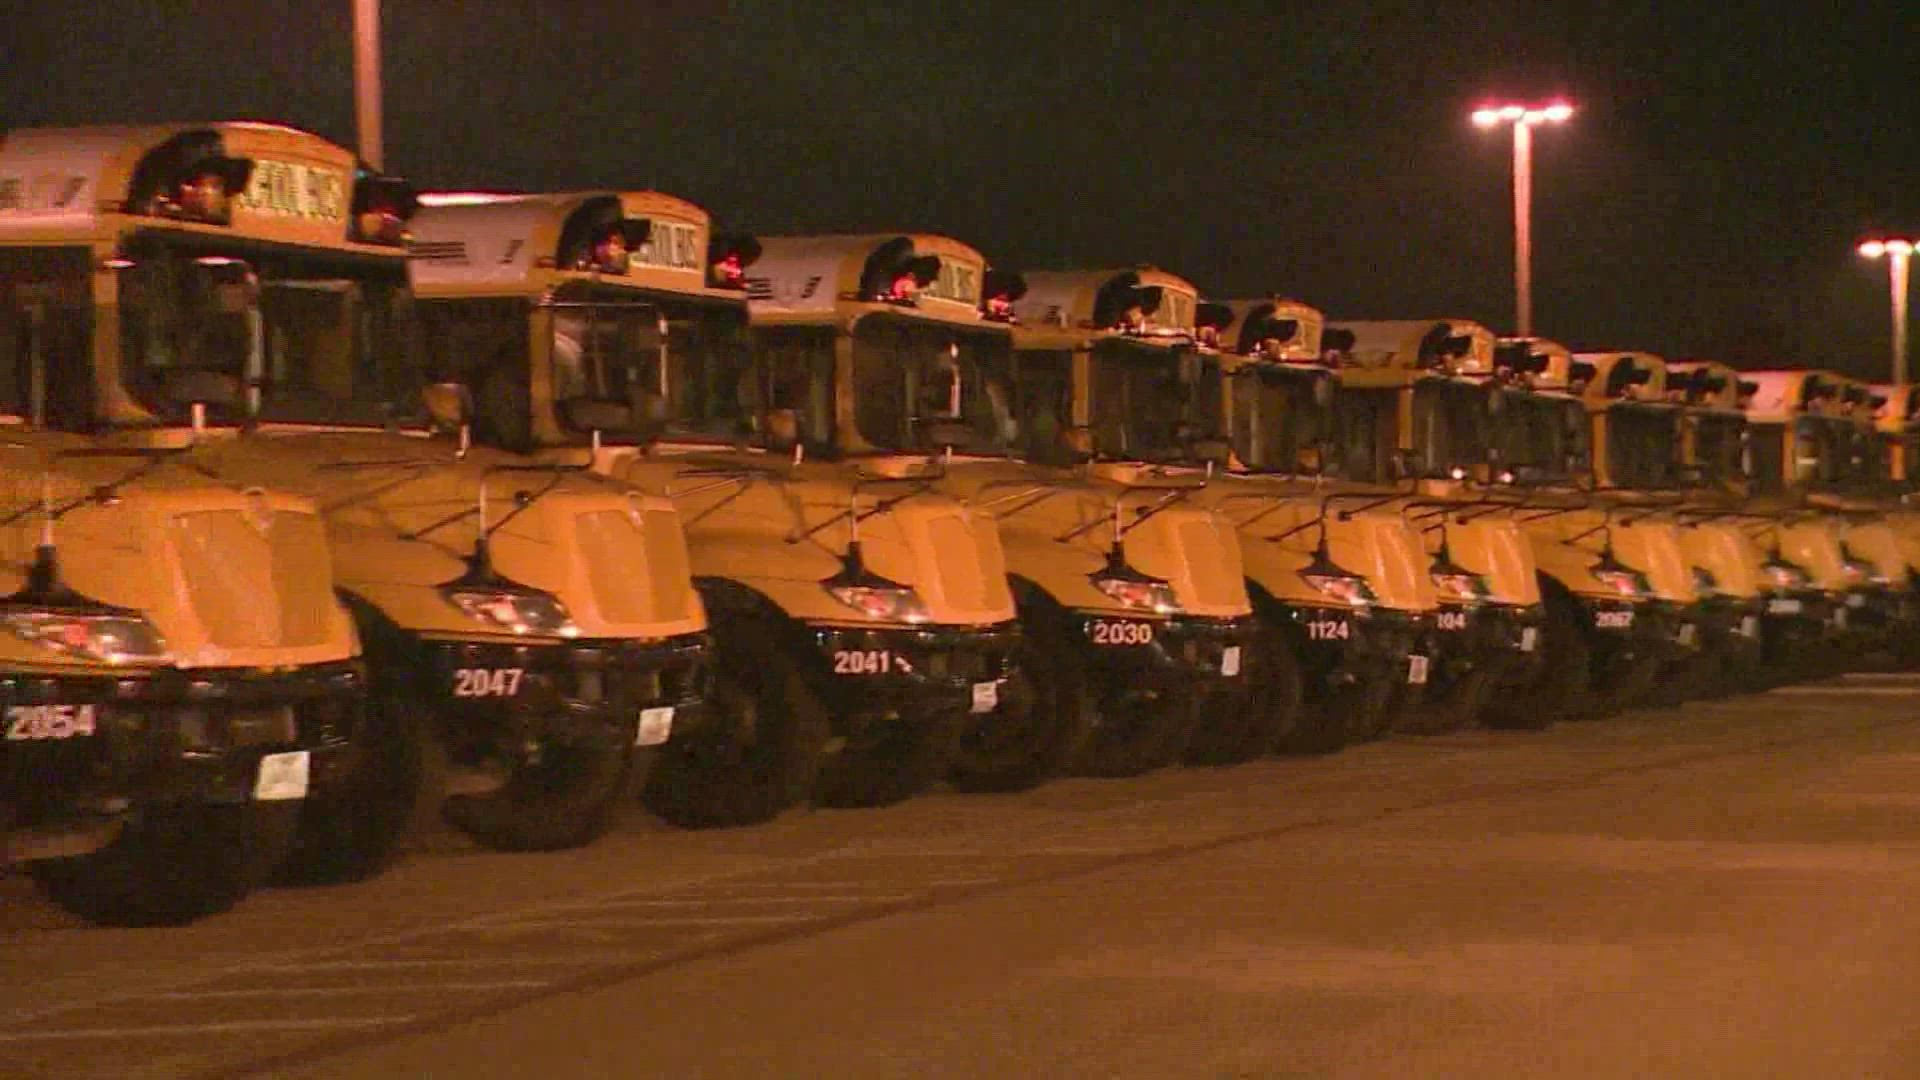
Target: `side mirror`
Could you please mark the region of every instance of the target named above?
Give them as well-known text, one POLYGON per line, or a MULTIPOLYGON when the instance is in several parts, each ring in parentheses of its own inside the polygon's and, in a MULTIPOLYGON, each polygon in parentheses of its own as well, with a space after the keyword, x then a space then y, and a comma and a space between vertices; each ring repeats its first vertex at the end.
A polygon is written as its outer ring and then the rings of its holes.
POLYGON ((435 428, 445 431, 457 430, 471 422, 474 408, 471 390, 465 384, 452 382, 430 384, 422 390, 422 402, 429 418, 435 428))
POLYGON ((1394 473, 1394 479, 1419 479, 1427 477, 1429 469, 1423 455, 1418 449, 1404 448, 1395 448, 1391 454, 1391 462, 1394 473))

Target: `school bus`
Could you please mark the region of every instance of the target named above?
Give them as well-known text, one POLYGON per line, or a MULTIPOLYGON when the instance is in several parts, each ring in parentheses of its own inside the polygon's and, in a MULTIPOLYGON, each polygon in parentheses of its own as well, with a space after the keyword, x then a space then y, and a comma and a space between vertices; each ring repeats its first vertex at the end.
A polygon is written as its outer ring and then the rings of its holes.
MULTIPOLYGON (((1502 515, 1472 515, 1471 500, 1398 469, 1405 396, 1432 372, 1404 367, 1358 368, 1349 349, 1328 347, 1324 313, 1306 304, 1278 297, 1225 302, 1216 333, 1227 362, 1231 476, 1265 477, 1271 493, 1294 501, 1292 530, 1310 523, 1333 538, 1370 524, 1382 551, 1410 547, 1414 582, 1380 581, 1373 591, 1398 590, 1409 619, 1428 632, 1423 654, 1430 659, 1425 687, 1408 686, 1391 722, 1403 731, 1434 732, 1470 725, 1501 689, 1529 682, 1538 657, 1540 598, 1532 554, 1518 527, 1502 515)), ((1251 578, 1265 594, 1308 613, 1325 600, 1299 587, 1302 568, 1265 564, 1259 557, 1299 562, 1310 532, 1265 545, 1243 533, 1251 578)), ((1345 550, 1330 542, 1326 558, 1339 566, 1378 562, 1348 539, 1345 550)), ((1288 514, 1276 504, 1250 517, 1255 533, 1282 536, 1272 518, 1288 514)), ((1336 672, 1352 662, 1334 652, 1312 666, 1336 672)), ((1299 645, 1305 655, 1329 649, 1309 633, 1299 645)), ((1373 675, 1372 682, 1406 682, 1391 671, 1373 675)))
POLYGON ((1782 529, 1783 544, 1805 545, 1805 559, 1817 583, 1833 598, 1832 622, 1836 640, 1830 667, 1865 649, 1887 644, 1911 619, 1902 602, 1911 578, 1897 536, 1872 499, 1884 483, 1887 461, 1875 451, 1872 392, 1864 384, 1824 370, 1762 370, 1743 373, 1755 388, 1747 403, 1755 504, 1789 519, 1782 529))
POLYGON ((843 282, 833 253, 796 285, 768 282, 761 268, 787 261, 782 242, 715 232, 706 211, 673 195, 636 191, 498 197, 434 196, 416 221, 414 279, 450 357, 468 356, 481 410, 480 437, 590 469, 672 500, 688 521, 693 573, 714 618, 720 656, 714 699, 722 717, 706 738, 663 762, 645 789, 649 805, 676 822, 709 825, 758 820, 803 797, 834 806, 879 805, 908 797, 947 773, 964 738, 1019 707, 1011 680, 1018 638, 1001 549, 991 519, 939 493, 926 461, 865 453, 853 435, 850 373, 834 337, 843 282), (748 297, 788 296, 818 315, 819 328, 801 319, 750 341, 748 297))
POLYGON ((285 555, 284 572, 323 579, 328 565, 368 653, 371 700, 365 723, 344 734, 361 763, 352 784, 305 802, 299 864, 317 877, 359 877, 380 867, 415 808, 438 811, 481 842, 503 849, 548 849, 584 843, 605 829, 637 769, 674 733, 696 723, 706 667, 705 615, 688 579, 684 542, 674 508, 585 475, 434 433, 429 406, 449 393, 428 383, 407 280, 404 230, 415 201, 407 183, 362 169, 351 153, 307 132, 268 123, 221 123, 30 133, 20 150, 30 170, 66 169, 83 187, 33 238, 63 247, 84 297, 72 363, 49 367, 50 421, 121 451, 157 453, 228 485, 281 484, 318 502, 326 536, 285 555))
POLYGON ((1644 520, 1628 521, 1590 491, 1591 445, 1585 411, 1569 382, 1571 361, 1566 349, 1538 339, 1502 342, 1482 325, 1459 319, 1334 323, 1355 368, 1406 366, 1434 370, 1447 377, 1416 383, 1407 403, 1404 443, 1412 473, 1471 486, 1486 504, 1474 513, 1510 515, 1526 535, 1540 572, 1538 580, 1545 607, 1540 678, 1524 693, 1502 696, 1493 704, 1492 723, 1521 726, 1611 711, 1645 696, 1660 671, 1687 647, 1682 612, 1695 598, 1692 581, 1670 525, 1644 520))
POLYGON ((1706 450, 1720 473, 1736 463, 1726 457, 1740 446, 1745 419, 1717 404, 1738 387, 1712 382, 1696 387, 1690 369, 1671 374, 1665 358, 1642 350, 1575 353, 1571 366, 1591 423, 1594 485, 1628 516, 1672 523, 1699 597, 1691 609, 1695 646, 1661 676, 1654 699, 1667 702, 1749 686, 1759 667, 1767 603, 1765 557, 1751 533, 1751 520, 1734 516, 1715 488, 1700 484, 1708 466, 1690 463, 1689 452, 1706 450), (1713 385, 1721 388, 1720 398, 1700 393, 1713 385))
MULTIPOLYGON (((128 200, 144 151, 175 137, 169 128, 15 130, 0 138, 0 622, 9 632, 0 635, 0 845, 8 862, 25 863, 48 896, 87 919, 122 924, 177 923, 227 908, 287 860, 304 805, 336 799, 351 788, 355 767, 352 739, 365 721, 366 679, 353 626, 334 595, 325 534, 315 501, 269 482, 238 481, 210 469, 187 448, 116 440, 104 407, 114 391, 123 343, 121 276, 149 219, 128 200)), ((209 170, 207 185, 237 178, 222 166, 209 170)))
POLYGON ((1212 509, 1219 491, 1222 374, 1218 354, 1198 338, 1196 289, 1177 275, 1151 267, 1049 272, 1001 277, 988 288, 984 310, 1012 323, 1012 352, 1001 371, 982 375, 1001 460, 980 459, 962 474, 970 495, 1000 516, 1028 626, 1045 644, 1048 677, 1055 686, 1092 689, 1097 722, 1081 763, 1082 771, 1117 776, 1181 760, 1202 764, 1230 764, 1289 747, 1337 720, 1303 714, 1299 676, 1284 640, 1257 618, 1247 588, 1239 537, 1230 519, 1212 509))

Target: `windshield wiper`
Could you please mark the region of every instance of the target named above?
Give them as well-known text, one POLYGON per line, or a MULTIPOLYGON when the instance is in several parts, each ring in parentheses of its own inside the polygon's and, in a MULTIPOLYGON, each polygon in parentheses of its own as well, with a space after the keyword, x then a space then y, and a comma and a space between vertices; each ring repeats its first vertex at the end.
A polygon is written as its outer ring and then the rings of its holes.
POLYGON ((0 519, 0 527, 12 524, 33 513, 44 511, 51 520, 57 520, 74 510, 89 503, 106 503, 117 495, 121 488, 157 471, 162 465, 177 464, 211 480, 225 484, 230 482, 203 464, 185 458, 195 448, 109 447, 90 447, 57 451, 47 461, 48 481, 53 463, 63 460, 90 458, 139 457, 146 460, 118 477, 90 489, 88 493, 54 507, 45 499, 0 519))

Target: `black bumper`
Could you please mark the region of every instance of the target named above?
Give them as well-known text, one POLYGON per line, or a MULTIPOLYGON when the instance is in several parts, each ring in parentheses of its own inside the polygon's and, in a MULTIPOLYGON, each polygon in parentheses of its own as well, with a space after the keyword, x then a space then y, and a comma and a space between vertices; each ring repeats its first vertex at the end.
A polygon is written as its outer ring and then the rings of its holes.
POLYGON ((576 745, 633 745, 643 710, 673 707, 672 732, 688 731, 704 722, 704 704, 711 673, 711 643, 708 634, 699 633, 661 640, 593 639, 561 643, 424 641, 426 685, 407 688, 441 721, 443 734, 455 761, 492 752, 502 738, 541 738, 576 745))
POLYGON ((1437 629, 1433 637, 1433 692, 1443 693, 1476 672, 1489 672, 1497 684, 1531 683, 1541 664, 1544 620, 1544 607, 1487 603, 1471 606, 1443 604, 1436 620, 1437 629))
POLYGON ((1285 605, 1279 607, 1287 636, 1297 651, 1309 703, 1320 702, 1324 693, 1357 683, 1403 685, 1417 678, 1423 683, 1431 671, 1430 647, 1438 620, 1432 614, 1375 608, 1365 609, 1285 605))
POLYGON ((9 736, 0 746, 0 795, 14 812, 16 829, 62 828, 78 822, 110 820, 137 805, 242 803, 254 797, 263 757, 305 751, 309 794, 339 782, 350 762, 349 741, 364 715, 367 682, 362 664, 351 661, 282 671, 228 669, 162 670, 113 676, 16 674, 0 676, 0 710, 9 736), (92 733, 50 734, 91 724, 92 733))
POLYGON ((1123 679, 1132 685, 1165 690, 1200 682, 1219 688, 1241 682, 1242 663, 1253 640, 1255 625, 1253 618, 1222 619, 1181 616, 1159 621, 1117 619, 1089 614, 1078 618, 1085 654, 1097 675, 1123 679))
POLYGON ((1003 682, 1014 674, 1020 638, 1018 623, 1010 622, 986 626, 893 627, 881 628, 812 627, 808 630, 820 662, 808 672, 809 680, 836 717, 885 711, 911 714, 923 708, 960 707, 972 712, 976 707, 975 687, 1003 682))

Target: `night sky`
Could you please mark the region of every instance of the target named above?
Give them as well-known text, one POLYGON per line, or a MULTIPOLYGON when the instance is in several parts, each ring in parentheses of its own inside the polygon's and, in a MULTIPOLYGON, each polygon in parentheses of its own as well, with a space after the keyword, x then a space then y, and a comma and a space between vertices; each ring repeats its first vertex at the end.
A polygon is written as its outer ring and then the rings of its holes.
MULTIPOLYGON (((1743 364, 1817 364, 1884 379, 1889 332, 1886 269, 1852 252, 1871 229, 1920 230, 1920 6, 1899 3, 1687 11, 1513 3, 1174 6, 1002 3, 866 5, 840 16, 824 5, 385 0, 386 166, 424 186, 528 190, 652 186, 696 200, 730 224, 758 231, 918 230, 948 233, 981 248, 996 265, 1030 269, 1151 262, 1193 279, 1210 296, 1287 293, 1346 318, 1465 316, 1511 329, 1510 135, 1473 128, 1467 113, 1490 96, 1568 97, 1581 114, 1535 138, 1535 322, 1538 332, 1583 348, 1636 348, 1743 364)), ((0 127, 245 117, 284 121, 352 144, 350 0, 100 3, 13 5, 0 27, 0 127)))

